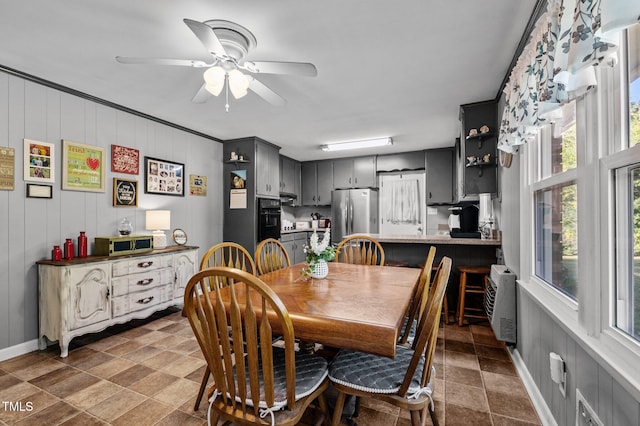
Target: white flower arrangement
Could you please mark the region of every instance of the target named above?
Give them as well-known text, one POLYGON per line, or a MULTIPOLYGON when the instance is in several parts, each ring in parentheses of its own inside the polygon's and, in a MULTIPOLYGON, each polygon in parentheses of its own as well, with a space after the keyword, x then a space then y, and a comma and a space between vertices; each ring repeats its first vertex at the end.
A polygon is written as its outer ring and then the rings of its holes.
POLYGON ((335 248, 330 243, 330 228, 327 228, 321 241, 319 241, 319 237, 315 229, 310 238, 309 245, 304 245, 304 251, 306 255, 306 260, 308 268, 302 272, 306 275, 308 275, 314 272, 316 264, 319 260, 330 261, 334 259, 335 255, 335 248))

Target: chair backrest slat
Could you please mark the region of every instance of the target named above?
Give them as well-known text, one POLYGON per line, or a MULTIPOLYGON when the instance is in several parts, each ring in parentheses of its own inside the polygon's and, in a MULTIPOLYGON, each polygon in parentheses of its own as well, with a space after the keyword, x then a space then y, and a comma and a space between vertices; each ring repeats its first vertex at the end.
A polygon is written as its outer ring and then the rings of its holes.
POLYGON ((258 273, 260 275, 290 266, 290 258, 284 246, 277 239, 270 238, 260 242, 256 248, 255 261, 258 273))
POLYGON ((423 314, 425 309, 429 291, 431 284, 431 274, 436 252, 436 247, 432 246, 430 248, 416 286, 412 302, 407 316, 408 320, 406 329, 401 337, 400 343, 404 345, 407 341, 410 333, 412 323, 416 320, 419 321, 423 314))
POLYGON ((336 261, 343 263, 369 265, 384 265, 385 256, 383 247, 379 242, 370 236, 357 234, 344 239, 339 243, 336 249, 336 261))
POLYGON ((398 395, 405 397, 415 373, 423 356, 425 357, 424 366, 424 370, 421 372, 422 380, 421 386, 425 386, 428 382, 435 349, 443 301, 451 269, 451 259, 446 256, 442 258, 429 293, 425 312, 418 324, 416 336, 412 345, 414 352, 402 384, 398 392, 398 395))

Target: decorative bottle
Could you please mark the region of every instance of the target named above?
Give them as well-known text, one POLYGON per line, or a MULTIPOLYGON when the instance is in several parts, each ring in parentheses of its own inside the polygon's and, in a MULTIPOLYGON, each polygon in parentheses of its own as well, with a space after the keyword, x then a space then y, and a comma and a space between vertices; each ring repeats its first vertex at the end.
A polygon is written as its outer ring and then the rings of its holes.
POLYGON ((59 245, 55 245, 53 248, 52 253, 52 260, 54 261, 58 261, 62 260, 63 255, 62 250, 59 245))
POLYGON ((71 238, 67 238, 64 244, 64 255, 65 259, 70 260, 74 258, 74 251, 75 249, 74 244, 71 238))
POLYGON ((131 234, 133 229, 131 222, 125 217, 120 223, 118 229, 120 235, 122 236, 126 236, 131 234))
POLYGON ((88 243, 87 238, 85 234, 85 231, 81 231, 79 236, 78 239, 78 257, 81 258, 87 257, 87 249, 88 243))

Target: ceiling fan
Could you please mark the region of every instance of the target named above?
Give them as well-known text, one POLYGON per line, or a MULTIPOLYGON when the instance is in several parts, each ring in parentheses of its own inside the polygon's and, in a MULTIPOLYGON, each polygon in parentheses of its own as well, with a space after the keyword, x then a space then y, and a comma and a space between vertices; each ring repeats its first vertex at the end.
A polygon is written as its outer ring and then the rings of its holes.
POLYGON ((229 90, 236 99, 242 98, 250 90, 269 103, 276 106, 283 106, 287 101, 253 76, 242 72, 245 71, 251 74, 283 74, 316 77, 317 73, 316 67, 310 63, 266 61, 248 61, 244 59, 257 44, 255 36, 246 28, 238 24, 224 20, 210 20, 203 22, 187 19, 182 20, 203 44, 212 57, 212 62, 207 62, 199 60, 131 57, 116 56, 117 61, 124 64, 146 64, 183 66, 206 69, 203 75, 204 82, 193 98, 192 102, 201 103, 206 102, 211 95, 218 96, 225 89, 226 101, 225 110, 229 111, 228 96, 229 90))

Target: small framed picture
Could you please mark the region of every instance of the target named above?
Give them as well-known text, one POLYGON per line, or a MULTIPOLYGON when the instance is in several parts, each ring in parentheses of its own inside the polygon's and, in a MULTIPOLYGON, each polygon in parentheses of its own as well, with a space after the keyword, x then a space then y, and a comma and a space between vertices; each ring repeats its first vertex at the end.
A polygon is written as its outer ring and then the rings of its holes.
POLYGON ((24 180, 28 181, 44 183, 55 183, 55 146, 50 143, 42 142, 28 139, 24 139, 24 180))
POLYGON ((137 207, 138 203, 138 181, 134 180, 118 178, 113 178, 113 207, 137 207))
POLYGON ((105 148, 82 144, 66 140, 63 141, 62 190, 68 190, 98 192, 105 192, 105 148))
POLYGON ((145 170, 145 193, 179 196, 184 196, 184 179, 185 173, 184 164, 144 156, 145 170))
POLYGON ((32 184, 27 183, 26 197, 31 198, 41 198, 52 199, 52 185, 32 184))
POLYGON ((112 144, 111 147, 111 172, 139 175, 139 150, 118 145, 112 144))

